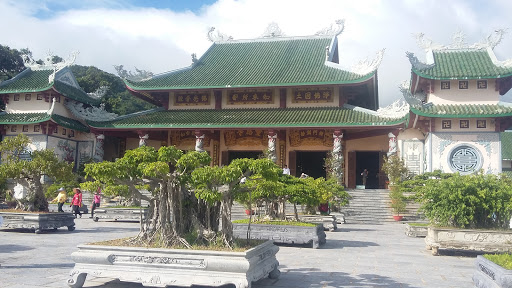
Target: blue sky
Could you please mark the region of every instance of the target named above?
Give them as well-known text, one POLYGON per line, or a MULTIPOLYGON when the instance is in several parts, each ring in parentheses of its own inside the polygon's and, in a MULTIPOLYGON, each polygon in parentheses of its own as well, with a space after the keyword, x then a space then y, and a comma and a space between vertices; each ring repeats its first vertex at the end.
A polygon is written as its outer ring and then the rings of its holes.
POLYGON ((111 73, 115 73, 114 65, 121 65, 130 70, 136 68, 151 71, 156 74, 189 66, 192 62, 191 54, 195 53, 199 57, 213 44, 206 39, 210 27, 236 39, 252 39, 260 37, 271 22, 277 23, 286 36, 308 36, 330 25, 337 19, 345 19, 345 31, 338 37, 340 64, 350 70, 358 61, 375 59, 377 51, 385 48, 385 54, 378 71, 380 106, 385 106, 402 97, 398 87, 403 80, 409 80, 411 66, 405 52, 413 52, 421 60, 425 60, 425 51, 419 48, 413 35, 422 33, 433 42, 446 45, 452 43, 452 36, 460 29, 466 36, 466 42, 470 44, 481 41, 498 28, 510 29, 501 43, 494 50, 498 60, 512 59, 512 23, 510 16, 512 0, 364 0, 203 0, 160 0, 0 0, 0 27, 5 27, 0 34, 0 44, 16 49, 29 48, 36 59, 44 59, 49 51, 64 58, 77 49, 80 53, 75 64, 97 67, 111 73))

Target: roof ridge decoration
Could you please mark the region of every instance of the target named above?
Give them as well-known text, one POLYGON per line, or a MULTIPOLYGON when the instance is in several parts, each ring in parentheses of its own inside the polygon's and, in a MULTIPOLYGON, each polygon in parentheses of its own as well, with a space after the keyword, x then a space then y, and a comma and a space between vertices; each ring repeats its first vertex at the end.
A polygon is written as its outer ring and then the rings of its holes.
POLYGON ((406 51, 406 56, 408 57, 409 61, 414 68, 418 70, 428 69, 431 68, 436 65, 434 63, 430 64, 424 63, 419 60, 415 55, 414 53, 406 51))
POLYGON ((49 115, 52 115, 55 107, 56 99, 57 98, 53 97, 52 102, 52 104, 50 108, 46 113, 49 115))
POLYGON ((334 21, 336 22, 330 24, 330 26, 324 28, 316 32, 314 35, 319 36, 337 36, 343 32, 345 27, 345 19, 338 19, 334 21))
POLYGON ((80 51, 72 51, 68 59, 64 59, 61 62, 53 63, 53 58, 57 55, 54 55, 49 49, 47 54, 42 64, 37 63, 32 57, 32 55, 26 54, 22 56, 23 61, 25 67, 29 68, 33 71, 46 70, 53 70, 53 73, 48 76, 48 82, 51 83, 54 81, 55 75, 57 72, 66 67, 73 65, 80 51))
POLYGON ((426 51, 433 50, 431 51, 448 50, 462 50, 467 49, 471 50, 476 49, 485 49, 489 48, 493 49, 500 43, 502 39, 504 34, 506 33, 506 29, 498 29, 481 41, 473 44, 472 45, 468 45, 465 40, 466 36, 460 29, 452 35, 452 43, 448 45, 444 45, 435 43, 430 39, 425 37, 424 33, 419 33, 413 35, 415 35, 418 46, 426 51))
POLYGON ((395 119, 397 118, 401 118, 405 116, 409 113, 410 109, 410 105, 406 101, 402 99, 398 99, 391 104, 385 107, 379 108, 377 111, 377 116, 387 118, 391 118, 395 119))
POLYGON ((100 107, 90 106, 92 107, 84 107, 84 104, 77 101, 68 101, 64 104, 74 116, 80 119, 86 120, 97 121, 109 121, 119 116, 114 113, 107 112, 105 109, 105 103, 100 104, 100 107))
POLYGON ((233 40, 233 37, 215 30, 216 30, 216 28, 212 26, 213 27, 210 27, 208 32, 207 37, 210 42, 228 42, 233 40))
POLYGON ((413 95, 410 91, 410 81, 408 80, 404 80, 399 86, 399 88, 403 96, 405 101, 407 102, 409 106, 418 109, 420 109, 432 106, 432 103, 425 103, 426 99, 426 95, 420 96, 422 95, 413 95))
POLYGON ((281 37, 285 36, 285 35, 280 28, 276 22, 273 22, 269 23, 261 37, 262 38, 270 38, 281 37))

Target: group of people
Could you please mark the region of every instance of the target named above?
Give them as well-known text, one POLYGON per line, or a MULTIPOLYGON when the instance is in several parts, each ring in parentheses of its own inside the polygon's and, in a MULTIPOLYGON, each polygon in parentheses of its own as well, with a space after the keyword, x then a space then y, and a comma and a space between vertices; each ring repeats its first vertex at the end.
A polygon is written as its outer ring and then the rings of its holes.
MULTIPOLYGON (((82 200, 82 192, 80 188, 73 188, 73 192, 74 194, 71 202, 69 207, 72 207, 72 213, 74 214, 75 218, 80 217, 81 219, 82 215, 80 209, 83 205, 82 200)), ((67 194, 65 189, 62 186, 58 191, 59 193, 55 199, 51 202, 58 202, 58 212, 63 212, 63 206, 67 200, 67 194)), ((100 206, 101 198, 101 190, 99 187, 94 195, 93 200, 91 206, 91 216, 88 218, 93 218, 95 209, 100 206)))

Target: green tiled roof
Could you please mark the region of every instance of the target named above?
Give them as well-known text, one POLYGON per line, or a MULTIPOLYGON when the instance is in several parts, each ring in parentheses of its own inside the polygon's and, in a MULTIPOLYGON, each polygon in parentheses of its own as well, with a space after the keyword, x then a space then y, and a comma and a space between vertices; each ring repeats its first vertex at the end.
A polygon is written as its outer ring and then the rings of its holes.
POLYGON ((4 113, 0 114, 0 124, 33 124, 40 123, 45 121, 52 120, 58 124, 63 127, 80 131, 89 132, 89 128, 87 126, 76 120, 59 115, 56 114, 50 115, 44 112, 42 113, 4 113))
POLYGON ((0 83, 0 93, 14 93, 37 92, 44 91, 50 89, 53 85, 53 83, 49 83, 48 79, 49 75, 54 72, 50 70, 45 70, 33 71, 29 69, 26 69, 15 77, 9 80, 0 83))
POLYGON ((313 85, 349 83, 358 83, 368 79, 375 74, 375 71, 365 75, 361 75, 331 67, 325 65, 326 55, 326 47, 331 45, 332 38, 295 38, 293 39, 240 41, 236 42, 214 43, 209 49, 193 66, 183 69, 156 76, 150 79, 138 82, 125 80, 127 86, 134 90, 177 89, 223 88, 230 87, 251 87, 313 85))
POLYGON ((445 51, 433 51, 434 60, 434 64, 432 67, 421 69, 412 68, 413 72, 425 78, 432 79, 439 79, 443 80, 452 79, 469 79, 492 78, 502 78, 512 75, 512 67, 506 68, 498 66, 493 63, 487 50, 450 51, 443 50, 445 51))
POLYGON ((101 99, 91 97, 84 91, 60 81, 55 81, 54 86, 57 91, 61 94, 68 98, 84 103, 92 105, 97 105, 101 103, 101 99))
POLYGON ((146 113, 139 113, 120 117, 111 121, 97 122, 87 121, 91 127, 119 129, 156 128, 250 128, 323 127, 358 126, 385 126, 401 124, 405 121, 405 117, 400 119, 394 119, 384 118, 360 111, 338 107, 319 107, 317 108, 272 108, 250 109, 225 109, 221 110, 205 109, 183 110, 171 110, 155 109, 146 113))
POLYGON ((423 108, 410 107, 411 111, 420 116, 451 118, 449 117, 466 118, 498 117, 512 116, 512 107, 505 106, 497 104, 495 105, 471 104, 461 105, 458 104, 454 105, 442 105, 435 105, 427 106, 423 108))
POLYGON ((60 115, 54 114, 51 118, 58 124, 63 127, 70 129, 86 132, 90 131, 88 127, 77 120, 65 117, 60 115))
POLYGON ((43 122, 48 120, 52 117, 51 116, 44 112, 42 113, 4 113, 0 114, 0 124, 30 124, 43 122))
POLYGON ((500 137, 502 154, 502 159, 505 160, 512 160, 512 132, 502 132, 504 133, 500 133, 500 137))

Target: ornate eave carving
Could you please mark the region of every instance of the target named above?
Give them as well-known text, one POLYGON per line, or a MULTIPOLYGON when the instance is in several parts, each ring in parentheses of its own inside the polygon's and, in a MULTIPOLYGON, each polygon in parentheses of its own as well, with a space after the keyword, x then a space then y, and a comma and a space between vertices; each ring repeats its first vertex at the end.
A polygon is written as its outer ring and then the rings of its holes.
POLYGON ((329 26, 315 33, 315 35, 320 36, 336 36, 342 33, 344 29, 345 21, 344 19, 339 19, 337 20, 329 26))
POLYGON ((99 99, 101 99, 104 95, 105 97, 107 90, 108 92, 109 87, 107 86, 100 86, 96 91, 91 93, 87 93, 88 96, 92 98, 99 99))
POLYGON ((53 73, 49 75, 48 81, 51 83, 54 81, 55 75, 57 72, 66 67, 74 64, 77 57, 80 51, 73 51, 68 58, 60 62, 53 63, 53 59, 55 55, 50 51, 48 51, 46 56, 42 64, 37 63, 32 57, 32 56, 27 54, 21 56, 24 62, 24 66, 31 69, 32 71, 47 70, 53 70, 53 73))
POLYGON ((74 116, 80 119, 88 120, 93 121, 106 121, 111 120, 119 116, 114 113, 107 112, 105 109, 104 104, 100 104, 100 107, 93 107, 95 106, 88 107, 84 107, 84 104, 76 101, 68 101, 64 104, 74 116))
POLYGON ((210 42, 227 42, 233 40, 233 37, 226 34, 220 32, 214 27, 210 27, 208 32, 207 37, 210 42))
POLYGON ((384 53, 386 49, 382 49, 376 53, 377 57, 370 61, 367 57, 365 60, 360 61, 351 68, 350 71, 357 74, 361 75, 365 75, 374 71, 378 68, 383 58, 384 53))

